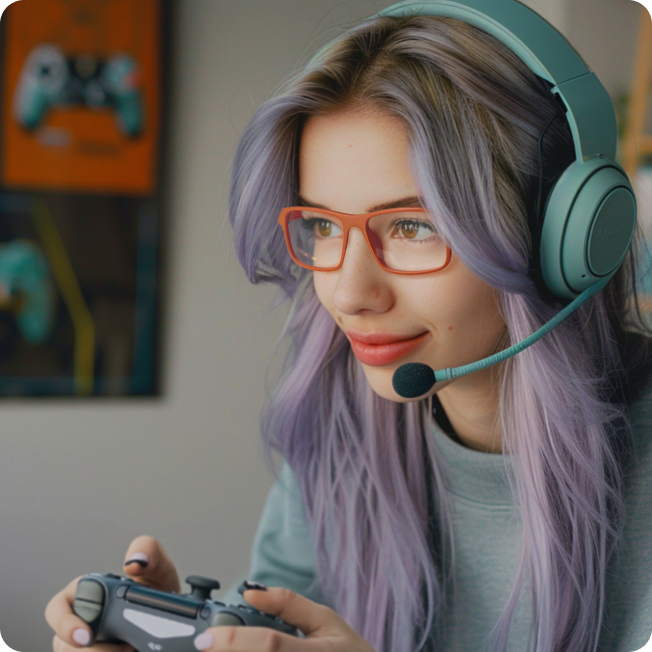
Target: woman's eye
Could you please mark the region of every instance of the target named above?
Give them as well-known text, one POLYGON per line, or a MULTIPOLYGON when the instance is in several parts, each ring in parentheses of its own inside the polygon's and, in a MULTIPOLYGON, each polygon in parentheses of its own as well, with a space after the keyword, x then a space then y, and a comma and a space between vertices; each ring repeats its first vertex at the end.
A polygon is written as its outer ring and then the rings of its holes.
POLYGON ((342 235, 342 230, 337 224, 329 220, 322 218, 304 218, 304 222, 303 226, 308 230, 313 232, 316 236, 324 238, 336 237, 342 235))
POLYGON ((436 234, 434 227, 431 223, 412 219, 408 220, 404 219, 396 222, 395 221, 393 237, 410 240, 420 241, 428 239, 436 234))
POLYGON ((333 223, 327 220, 322 219, 317 221, 316 228, 318 234, 322 237, 328 237, 332 235, 333 229, 333 223))

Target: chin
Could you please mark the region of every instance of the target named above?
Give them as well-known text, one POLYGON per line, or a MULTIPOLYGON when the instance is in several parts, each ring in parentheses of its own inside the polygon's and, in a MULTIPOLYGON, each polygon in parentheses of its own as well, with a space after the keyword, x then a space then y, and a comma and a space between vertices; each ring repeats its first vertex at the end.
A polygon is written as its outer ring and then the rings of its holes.
POLYGON ((394 365, 391 367, 373 367, 360 363, 366 378, 372 390, 379 396, 387 400, 399 403, 407 403, 425 399, 440 391, 455 381, 455 379, 442 381, 434 384, 430 390, 417 398, 405 398, 396 393, 392 384, 392 378, 394 373, 400 365, 394 365))
POLYGON ((372 390, 380 397, 393 402, 404 403, 410 402, 416 400, 402 397, 394 391, 392 384, 392 377, 398 366, 393 365, 390 367, 373 367, 360 363, 363 369, 366 378, 372 390))

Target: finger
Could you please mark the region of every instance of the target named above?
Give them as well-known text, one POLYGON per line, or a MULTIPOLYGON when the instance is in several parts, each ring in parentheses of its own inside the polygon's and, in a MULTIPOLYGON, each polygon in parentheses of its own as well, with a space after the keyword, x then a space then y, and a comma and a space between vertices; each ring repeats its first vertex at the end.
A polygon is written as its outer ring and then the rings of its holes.
POLYGON ((180 581, 175 566, 161 544, 154 538, 147 536, 140 536, 131 543, 125 556, 124 569, 127 575, 154 588, 168 592, 180 592, 180 581))
POLYGON ((300 629, 306 637, 319 633, 324 634, 326 630, 332 629, 353 631, 332 609, 314 602, 285 588, 270 588, 263 590, 246 590, 243 594, 247 602, 257 609, 276 616, 300 629))
POLYGON ((194 648, 203 652, 252 652, 252 650, 267 650, 277 652, 306 652, 306 642, 294 637, 266 627, 239 627, 221 626, 208 629, 194 639, 194 648))
MULTIPOLYGON (((104 643, 98 643, 91 648, 93 652, 137 652, 132 646, 124 645, 119 645, 104 643)), ((53 652, 77 652, 80 646, 72 647, 55 635, 53 639, 53 652)))

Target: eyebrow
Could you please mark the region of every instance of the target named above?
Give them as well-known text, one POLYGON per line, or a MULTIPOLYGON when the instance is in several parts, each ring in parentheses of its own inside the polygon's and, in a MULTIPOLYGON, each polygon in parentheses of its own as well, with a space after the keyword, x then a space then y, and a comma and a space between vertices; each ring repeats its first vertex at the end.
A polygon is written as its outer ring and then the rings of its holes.
MULTIPOLYGON (((422 205, 419 197, 411 196, 377 205, 370 208, 366 211, 370 213, 383 210, 387 210, 395 208, 408 208, 421 207, 422 205)), ((299 195, 297 199, 299 206, 318 208, 326 210, 333 210, 326 206, 309 200, 299 195)))

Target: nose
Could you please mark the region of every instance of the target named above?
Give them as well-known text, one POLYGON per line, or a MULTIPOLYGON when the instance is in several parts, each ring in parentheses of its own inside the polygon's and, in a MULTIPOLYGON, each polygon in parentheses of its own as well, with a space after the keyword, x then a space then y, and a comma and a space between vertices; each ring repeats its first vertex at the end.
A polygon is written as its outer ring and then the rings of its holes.
POLYGON ((394 296, 389 278, 390 274, 381 268, 374 258, 360 230, 354 227, 349 232, 347 247, 342 267, 335 272, 330 272, 338 275, 334 291, 333 300, 335 307, 344 314, 356 314, 366 310, 379 313, 385 312, 391 308, 394 302, 394 296))

